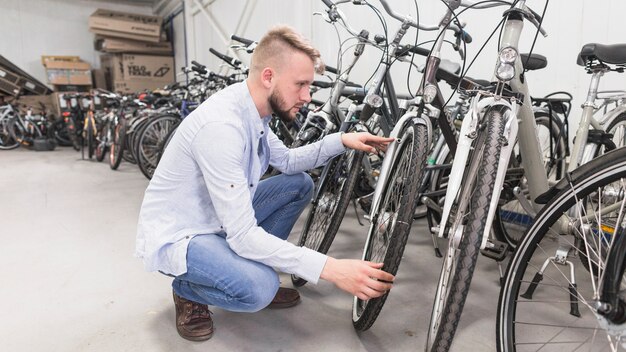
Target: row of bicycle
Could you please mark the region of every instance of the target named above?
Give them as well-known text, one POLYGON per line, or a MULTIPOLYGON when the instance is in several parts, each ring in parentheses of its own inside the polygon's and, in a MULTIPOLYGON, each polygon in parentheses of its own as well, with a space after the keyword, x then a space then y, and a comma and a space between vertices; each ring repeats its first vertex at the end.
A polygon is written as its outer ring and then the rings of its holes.
MULTIPOLYGON (((542 32, 542 17, 526 5, 526 1, 490 2, 445 1, 443 20, 436 26, 396 13, 386 0, 378 0, 390 17, 399 21, 393 34, 371 38, 367 29, 354 30, 344 12, 358 5, 381 11, 366 1, 323 1, 327 6, 325 20, 349 37, 338 50, 348 58, 328 75, 326 80, 313 82, 312 90, 330 89, 328 100, 316 101, 292 123, 274 119, 271 128, 286 144, 295 147, 314 142, 333 132, 365 131, 396 138, 386 151, 371 155, 351 151, 337 157, 320 170, 310 170, 318 185, 297 244, 325 253, 330 249, 349 204, 359 204, 370 222, 362 259, 384 263, 383 269, 396 275, 409 235, 432 235, 434 254, 443 260, 427 336, 426 351, 449 351, 470 286, 479 253, 501 264, 509 262, 503 275, 496 327, 498 350, 618 350, 626 348, 626 313, 624 276, 626 245, 624 230, 626 151, 620 149, 626 142, 626 95, 622 92, 598 93, 603 74, 623 72, 626 62, 626 45, 586 44, 577 55, 579 64, 592 78, 570 151, 568 119, 572 96, 564 93, 533 100, 525 71, 545 68, 548 60, 538 54, 521 54, 518 43, 526 20, 542 32), (458 19, 464 8, 478 9, 505 5, 493 80, 467 78, 464 67, 442 57, 442 46, 449 42, 460 54, 472 39, 458 19), (426 57, 416 95, 397 95, 389 69, 401 61, 413 64, 416 55, 426 57), (355 84, 349 77, 365 51, 374 48, 383 54, 369 81, 355 84), (438 32, 430 48, 403 43, 409 27, 438 32), (426 210, 428 229, 419 229, 412 225, 420 203, 426 210), (445 99, 439 85, 443 81, 455 90, 450 99, 445 99)), ((155 101, 139 108, 133 98, 110 104, 119 114, 96 113, 74 129, 82 147, 92 145, 98 158, 98 145, 110 146, 112 165, 123 159, 137 162, 146 176, 150 177, 175 128, 191 107, 223 87, 245 76, 244 64, 212 50, 234 69, 235 77, 224 78, 195 63, 187 72, 194 76, 178 96, 161 106, 155 101), (84 131, 98 130, 110 120, 109 128, 94 134, 95 146, 84 131)), ((378 318, 389 294, 367 302, 354 297, 352 321, 357 330, 368 330, 378 318)), ((240 48, 253 53, 255 41, 233 36, 240 48)), ((295 275, 292 282, 298 286, 307 283, 295 275)))
MULTIPOLYGON (((345 13, 329 0, 322 0, 327 6, 326 21, 345 30, 356 42, 347 63, 339 71, 328 100, 319 109, 308 114, 295 138, 297 145, 309 143, 333 132, 365 131, 395 137, 386 152, 374 156, 350 151, 330 161, 323 169, 315 172, 317 187, 298 243, 326 254, 330 248, 351 200, 359 201, 370 222, 362 259, 384 263, 383 269, 396 275, 409 234, 427 233, 433 237, 435 253, 443 257, 426 343, 426 351, 450 350, 470 286, 479 253, 502 263, 508 258, 509 265, 501 280, 502 285, 497 320, 497 349, 506 351, 527 350, 620 350, 626 348, 626 282, 623 278, 626 266, 625 205, 626 150, 622 148, 626 143, 626 94, 622 91, 598 93, 602 75, 612 72, 622 73, 626 64, 626 45, 586 44, 577 55, 579 64, 592 77, 572 147, 569 151, 567 119, 572 98, 566 94, 532 100, 524 72, 544 68, 548 60, 537 54, 521 54, 518 45, 526 20, 543 33, 542 18, 523 1, 474 3, 463 1, 445 1, 443 21, 434 27, 395 12, 386 0, 378 0, 389 15, 401 23, 393 36, 369 38, 368 30, 353 30, 345 13), (448 30, 456 36, 454 47, 460 49, 471 39, 457 18, 462 7, 477 9, 505 5, 493 80, 486 81, 469 78, 456 66, 441 57, 448 30), (407 59, 410 54, 427 56, 416 96, 398 97, 388 71, 393 63, 407 59), (366 47, 382 48, 383 56, 367 86, 363 88, 350 84, 349 75, 366 47), (439 31, 430 50, 401 43, 409 27, 439 31), (411 227, 419 203, 425 205, 430 229, 411 227), (454 104, 445 100, 439 86, 441 80, 451 85, 456 91, 454 104), (350 101, 345 111, 339 104, 344 97, 350 101)), ((377 319, 389 294, 367 301, 354 297, 352 321, 357 330, 368 330, 377 319)), ((294 285, 303 285, 305 280, 292 275, 294 285)), ((362 0, 351 4, 373 6, 362 0)))

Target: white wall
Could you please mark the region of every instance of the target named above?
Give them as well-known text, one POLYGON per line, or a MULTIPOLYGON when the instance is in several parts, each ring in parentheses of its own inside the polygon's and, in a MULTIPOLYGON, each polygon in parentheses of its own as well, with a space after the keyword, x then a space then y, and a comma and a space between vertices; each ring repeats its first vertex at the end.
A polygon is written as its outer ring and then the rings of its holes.
POLYGON ((152 14, 152 8, 144 6, 133 6, 118 4, 113 4, 101 1, 75 0, 1 0, 0 5, 0 53, 19 67, 44 83, 47 83, 45 71, 41 63, 41 55, 75 55, 90 63, 94 67, 99 67, 99 53, 94 50, 93 43, 94 34, 88 32, 88 18, 97 8, 101 8, 145 14, 152 14))
MULTIPOLYGON (((589 83, 589 77, 582 67, 576 66, 576 57, 584 43, 593 42, 612 44, 626 42, 620 23, 626 10, 626 2, 619 0, 586 0, 582 1, 552 0, 546 13, 544 27, 549 35, 546 39, 539 35, 534 52, 548 57, 548 67, 541 71, 527 73, 532 96, 542 96, 554 91, 566 90, 574 95, 573 111, 570 116, 571 126, 576 125, 589 83)), ((325 7, 320 0, 259 0, 245 28, 236 34, 253 39, 259 39, 268 28, 275 24, 282 23, 292 25, 311 40, 321 50, 324 60, 335 67, 339 44, 333 28, 318 16, 312 16, 313 11, 323 11, 325 7)), ((190 60, 194 59, 217 71, 220 61, 207 52, 210 46, 225 52, 228 48, 197 4, 198 0, 185 0, 187 14, 188 50, 190 60)), ((467 23, 466 30, 474 37, 474 42, 468 46, 468 59, 472 58, 501 19, 503 8, 484 10, 471 10, 462 15, 461 19, 467 23)), ((206 7, 227 33, 233 34, 247 0, 218 0, 213 2, 205 0, 206 7)), ((352 26, 357 29, 368 29, 372 34, 383 34, 382 25, 370 9, 348 3, 340 6, 349 19, 352 26)), ((497 34, 484 50, 468 73, 472 77, 490 79, 493 72, 497 41, 497 34)), ((440 0, 417 0, 420 12, 420 20, 424 23, 436 24, 445 10, 440 0)), ((375 70, 379 54, 373 50, 368 50, 351 77, 354 82, 364 83, 375 70)), ((622 74, 612 73, 605 76, 601 84, 601 89, 626 89, 626 77, 622 74)), ((397 12, 410 14, 415 18, 415 6, 413 0, 387 0, 397 12)), ((406 85, 407 65, 401 64, 392 69, 398 90, 407 91, 406 85)), ((529 51, 536 29, 526 21, 520 47, 522 52, 529 51)), ((528 0, 527 4, 540 14, 543 10, 545 1, 528 0)), ((399 23, 386 15, 389 37, 395 32, 399 23)), ((414 91, 421 76, 413 71, 410 88, 414 91)), ((434 38, 435 33, 419 32, 419 42, 434 38)), ((446 50, 444 56, 457 61, 458 55, 451 50, 446 50)), ((411 31, 403 41, 408 44, 414 40, 415 32, 411 31)), ((378 0, 369 1, 384 12, 378 0)), ((248 54, 242 53, 241 57, 244 62, 249 62, 248 54)), ((346 33, 341 31, 344 40, 346 33)))

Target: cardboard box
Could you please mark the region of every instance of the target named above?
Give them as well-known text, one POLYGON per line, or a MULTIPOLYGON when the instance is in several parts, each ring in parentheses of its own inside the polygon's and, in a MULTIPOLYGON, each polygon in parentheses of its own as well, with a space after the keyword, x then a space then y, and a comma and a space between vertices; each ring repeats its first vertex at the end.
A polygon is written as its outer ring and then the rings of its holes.
POLYGON ((0 69, 0 91, 5 93, 8 95, 15 96, 19 94, 21 90, 21 88, 18 84, 20 77, 13 73, 2 69, 0 69))
POLYGON ((0 70, 7 71, 19 76, 19 81, 18 79, 17 84, 22 90, 21 94, 32 94, 43 95, 51 93, 51 89, 24 71, 7 59, 0 55, 0 70))
POLYGON ((98 88, 108 90, 106 82, 105 73, 103 69, 96 69, 92 70, 92 76, 95 89, 96 88, 98 88))
POLYGON ((99 51, 109 53, 130 53, 170 55, 172 54, 172 46, 170 42, 164 42, 154 43, 129 39, 115 38, 96 36, 94 43, 94 48, 99 51))
POLYGON ((50 115, 59 116, 56 109, 56 105, 54 103, 52 93, 47 95, 38 95, 20 96, 17 102, 17 106, 20 112, 25 113, 30 107, 33 114, 45 114, 50 115))
POLYGON ((91 68, 90 64, 81 60, 78 56, 55 56, 45 55, 41 57, 43 66, 47 69, 55 69, 78 70, 90 70, 91 68))
POLYGON ((134 35, 120 32, 110 31, 98 29, 89 29, 89 32, 102 36, 114 38, 129 39, 138 41, 151 42, 153 43, 166 42, 167 40, 164 32, 160 37, 154 37, 139 35, 134 35))
POLYGON ((143 91, 147 90, 151 91, 156 89, 163 88, 167 83, 159 81, 149 80, 131 80, 127 81, 123 80, 113 81, 113 91, 117 92, 126 93, 134 93, 143 91))
POLYGON ((144 80, 160 82, 164 85, 171 83, 175 81, 173 57, 161 56, 154 56, 127 54, 119 54, 115 55, 105 55, 101 56, 101 65, 105 71, 105 73, 110 75, 109 82, 114 82, 144 80))
POLYGON ((95 30, 114 32, 121 36, 126 35, 151 37, 159 39, 161 35, 162 17, 128 13, 102 9, 97 9, 89 18, 89 28, 95 30))
POLYGON ((46 70, 49 83, 56 85, 92 85, 91 74, 91 70, 79 70, 57 69, 50 69, 46 70))

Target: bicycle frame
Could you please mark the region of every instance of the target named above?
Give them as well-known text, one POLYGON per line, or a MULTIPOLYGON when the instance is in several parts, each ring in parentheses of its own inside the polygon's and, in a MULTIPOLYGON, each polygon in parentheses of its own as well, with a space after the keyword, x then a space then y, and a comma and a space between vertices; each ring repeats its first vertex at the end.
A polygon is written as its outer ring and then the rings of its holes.
MULTIPOLYGON (((493 81, 498 82, 493 93, 478 91, 472 100, 469 114, 463 119, 457 152, 454 159, 448 184, 438 236, 443 239, 446 235, 448 219, 454 203, 458 203, 460 211, 465 211, 471 195, 471 187, 462 188, 465 180, 474 178, 467 176, 465 168, 474 138, 480 133, 479 127, 489 109, 498 106, 505 106, 507 110, 505 117, 506 124, 503 137, 507 139, 501 151, 496 177, 497 182, 492 193, 487 220, 482 237, 481 249, 485 248, 492 224, 513 147, 518 139, 523 168, 528 181, 531 200, 548 190, 548 180, 545 172, 536 131, 536 124, 520 55, 517 55, 515 62, 515 75, 508 83, 513 94, 509 96, 503 95, 505 84, 494 77, 493 81)), ((521 0, 510 11, 505 22, 499 50, 509 47, 514 48, 518 53, 519 39, 523 29, 524 22, 525 1, 521 0)), ((452 225, 451 235, 458 239, 462 236, 463 225, 458 223, 452 225)), ((531 211, 537 211, 542 206, 533 202, 531 211)), ((518 196, 521 204, 529 203, 523 196, 518 196)), ((473 173, 478 170, 468 170, 473 173)))

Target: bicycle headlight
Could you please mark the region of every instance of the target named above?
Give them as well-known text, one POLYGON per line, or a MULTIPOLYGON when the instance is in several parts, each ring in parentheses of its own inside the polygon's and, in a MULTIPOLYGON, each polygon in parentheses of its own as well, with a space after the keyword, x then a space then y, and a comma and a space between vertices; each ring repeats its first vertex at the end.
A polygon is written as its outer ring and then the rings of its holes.
POLYGON ((513 64, 515 61, 518 55, 517 50, 512 47, 504 47, 499 53, 499 61, 502 63, 506 63, 513 64))
POLYGON ((383 98, 380 96, 376 94, 368 94, 365 99, 365 103, 375 108, 379 108, 383 103, 383 98))
POLYGON ((515 69, 513 65, 508 63, 499 63, 497 67, 496 66, 496 71, 495 73, 497 78, 503 81, 508 81, 512 79, 515 75, 515 69))
POLYGON ((429 104, 433 102, 437 95, 437 87, 432 84, 428 84, 424 87, 423 92, 423 99, 425 103, 429 104))
POLYGON ((506 47, 499 51, 498 58, 498 63, 496 67, 495 73, 497 78, 503 81, 508 81, 512 79, 515 75, 515 62, 518 56, 517 50, 512 47, 506 47))

